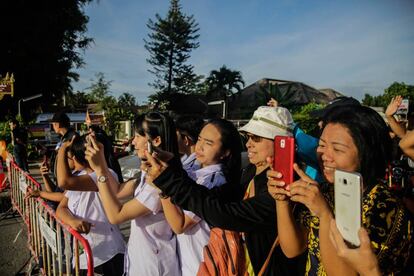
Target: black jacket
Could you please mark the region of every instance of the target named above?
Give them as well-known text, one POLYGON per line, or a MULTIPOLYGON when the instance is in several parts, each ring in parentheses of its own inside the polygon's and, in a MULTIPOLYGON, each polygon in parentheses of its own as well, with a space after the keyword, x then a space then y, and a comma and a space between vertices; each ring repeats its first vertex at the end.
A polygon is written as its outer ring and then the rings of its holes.
MULTIPOLYGON (((187 176, 186 172, 174 165, 175 161, 153 182, 166 195, 170 196, 173 202, 182 208, 193 212, 203 219, 211 226, 245 233, 246 243, 255 274, 259 272, 268 255, 277 235, 276 212, 275 202, 267 190, 267 183, 266 170, 255 177, 255 167, 251 165, 245 169, 242 176, 241 185, 236 188, 229 184, 214 188, 210 190, 203 186, 199 185, 187 176), (241 200, 242 195, 241 191, 246 191, 248 184, 254 177, 255 187, 255 196, 245 200, 241 200)), ((287 259, 278 246, 272 256, 266 271, 265 275, 304 275, 305 256, 304 254, 297 258, 287 259)))

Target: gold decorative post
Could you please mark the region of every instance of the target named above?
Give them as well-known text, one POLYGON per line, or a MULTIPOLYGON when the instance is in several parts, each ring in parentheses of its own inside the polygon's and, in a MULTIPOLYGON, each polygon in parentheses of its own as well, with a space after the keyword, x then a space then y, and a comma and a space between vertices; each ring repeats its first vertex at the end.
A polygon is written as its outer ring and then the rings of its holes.
POLYGON ((0 76, 0 100, 2 100, 5 95, 11 95, 12 98, 14 95, 14 83, 15 81, 13 73, 11 73, 10 77, 9 75, 8 71, 3 79, 1 75, 0 76))

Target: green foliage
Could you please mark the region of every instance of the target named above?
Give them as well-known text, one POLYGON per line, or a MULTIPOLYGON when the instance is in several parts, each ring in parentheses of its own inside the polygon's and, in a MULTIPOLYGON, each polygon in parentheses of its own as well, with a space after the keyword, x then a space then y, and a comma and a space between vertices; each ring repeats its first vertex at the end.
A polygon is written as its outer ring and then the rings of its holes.
POLYGON ((122 95, 118 97, 118 105, 122 108, 126 108, 128 109, 133 108, 137 105, 136 103, 136 99, 132 94, 128 93, 123 93, 122 95))
MULTIPOLYGON (((110 97, 110 91, 109 91, 112 81, 106 81, 105 78, 104 73, 100 72, 99 72, 95 74, 96 79, 95 82, 93 82, 91 86, 85 89, 89 90, 88 96, 90 101, 93 102, 99 102, 106 99, 106 98, 110 97)), ((95 80, 90 80, 93 81, 95 80)))
POLYGON ((0 103, 0 118, 4 118, 5 114, 16 113, 17 101, 21 98, 25 98, 39 93, 43 94, 43 98, 30 102, 30 108, 23 108, 22 112, 25 118, 31 113, 35 114, 35 105, 41 105, 45 110, 53 104, 62 105, 62 95, 67 91, 72 89, 70 80, 77 80, 79 76, 72 70, 83 65, 82 53, 93 40, 86 36, 88 18, 84 13, 84 6, 88 4, 91 0, 66 0, 64 1, 2 1, 0 21, 2 28, 2 39, 0 45, 0 75, 9 72, 14 73, 15 79, 15 97, 5 97, 0 103))
POLYGON ((66 95, 66 105, 69 109, 74 110, 85 110, 87 105, 87 104, 91 103, 90 97, 86 92, 80 91, 73 93, 69 91, 66 95))
POLYGON ((384 109, 387 107, 393 97, 400 95, 404 98, 410 99, 410 110, 413 110, 414 105, 412 105, 414 98, 414 85, 408 85, 402 82, 402 83, 395 82, 384 90, 384 94, 376 96, 372 96, 366 93, 363 100, 362 99, 362 104, 372 106, 384 107, 384 109))
POLYGON ((214 96, 212 97, 225 98, 231 96, 240 91, 241 91, 245 84, 242 75, 240 71, 232 70, 223 65, 219 70, 212 70, 204 83, 208 86, 207 95, 209 97, 214 96))
POLYGON ((305 133, 312 135, 316 137, 317 137, 319 133, 318 123, 318 119, 313 118, 310 116, 310 112, 314 110, 321 109, 323 106, 319 104, 314 103, 310 103, 306 105, 305 105, 300 108, 300 110, 293 114, 292 115, 294 120, 300 127, 305 133))
POLYGON ((0 122, 0 140, 6 140, 4 141, 9 142, 11 141, 11 137, 9 123, 8 121, 4 121, 0 122))
POLYGON ((148 35, 148 40, 144 39, 145 47, 151 55, 146 61, 153 67, 149 71, 155 76, 155 80, 150 85, 156 89, 156 94, 151 98, 162 101, 162 95, 169 95, 175 93, 190 93, 194 92, 194 87, 198 78, 193 72, 193 66, 186 63, 190 56, 191 51, 199 47, 197 40, 199 36, 198 32, 199 28, 193 16, 189 16, 182 13, 178 0, 171 0, 169 10, 167 15, 164 19, 157 13, 155 22, 150 19, 147 24, 150 31, 148 35))
POLYGON ((386 104, 385 106, 384 104, 385 108, 394 96, 400 95, 404 98, 408 98, 412 101, 414 98, 414 86, 410 85, 406 85, 406 84, 402 82, 403 83, 394 82, 393 84, 384 91, 384 100, 386 104))

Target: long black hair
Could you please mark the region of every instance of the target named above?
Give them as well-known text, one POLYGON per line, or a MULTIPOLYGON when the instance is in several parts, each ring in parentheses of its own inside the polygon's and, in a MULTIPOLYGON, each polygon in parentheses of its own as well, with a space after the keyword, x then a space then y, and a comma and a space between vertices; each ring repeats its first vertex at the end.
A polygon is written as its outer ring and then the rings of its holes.
POLYGON ((76 159, 77 162, 85 166, 89 165, 88 164, 88 162, 85 157, 85 153, 86 149, 85 145, 86 141, 86 135, 78 136, 76 135, 70 148, 69 147, 69 152, 73 154, 73 155, 76 159))
POLYGON ((134 129, 134 133, 136 133, 140 135, 141 136, 145 136, 145 131, 143 125, 143 123, 145 119, 145 112, 144 114, 140 114, 135 116, 133 123, 134 129))
POLYGON ((145 126, 145 133, 149 136, 150 140, 152 140, 159 136, 161 137, 161 143, 160 148, 165 151, 175 154, 173 155, 179 157, 177 137, 176 134, 176 128, 174 122, 171 117, 165 114, 158 112, 150 112, 145 115, 146 128, 145 126))
POLYGON ((217 119, 219 118, 208 121, 206 125, 211 124, 217 128, 221 135, 221 151, 224 152, 229 149, 229 155, 225 157, 219 162, 223 164, 223 172, 225 176, 227 182, 234 185, 239 185, 240 181, 241 169, 241 154, 242 146, 240 134, 236 128, 233 123, 224 119, 217 119))
POLYGON ((360 163, 360 172, 363 178, 365 188, 368 191, 380 181, 385 175, 386 169, 391 159, 391 139, 385 122, 379 114, 371 108, 363 106, 342 106, 334 109, 327 114, 324 120, 325 126, 331 123, 337 123, 347 128, 358 150, 358 155, 360 163))
POLYGON ((175 121, 176 128, 178 132, 180 132, 181 135, 185 135, 189 137, 193 144, 197 142, 199 134, 204 125, 204 121, 201 117, 194 115, 180 115, 175 121))

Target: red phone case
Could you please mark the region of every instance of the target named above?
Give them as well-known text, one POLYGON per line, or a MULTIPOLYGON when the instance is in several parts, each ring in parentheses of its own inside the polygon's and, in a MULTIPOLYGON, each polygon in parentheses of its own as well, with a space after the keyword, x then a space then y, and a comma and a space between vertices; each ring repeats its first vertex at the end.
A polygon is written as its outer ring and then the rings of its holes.
POLYGON ((275 171, 282 173, 282 180, 288 185, 293 182, 294 178, 294 173, 293 166, 294 162, 295 144, 294 138, 289 136, 276 136, 274 140, 274 160, 273 167, 275 171))

